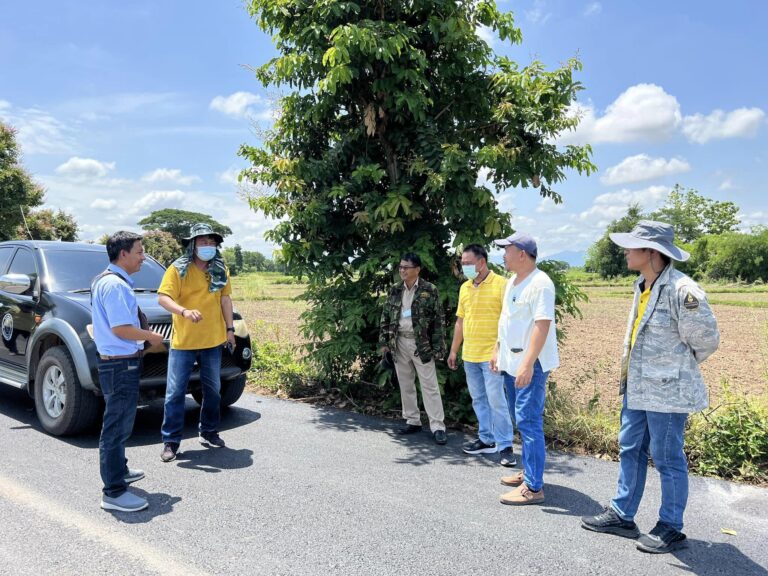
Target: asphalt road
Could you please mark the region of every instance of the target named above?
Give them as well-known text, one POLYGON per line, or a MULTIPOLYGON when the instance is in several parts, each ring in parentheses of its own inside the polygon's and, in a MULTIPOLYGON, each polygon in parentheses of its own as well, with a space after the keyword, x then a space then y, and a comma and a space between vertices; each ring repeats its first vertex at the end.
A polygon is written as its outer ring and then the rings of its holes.
MULTIPOLYGON (((617 471, 616 463, 556 453, 549 456, 545 481, 546 504, 519 508, 499 504, 501 467, 491 457, 467 457, 460 452, 463 435, 450 432, 448 446, 435 446, 427 433, 403 438, 392 435, 396 422, 248 394, 222 417, 222 435, 229 447, 209 450, 196 443, 197 407, 189 397, 182 456, 172 464, 159 461, 162 404, 141 408, 127 453, 131 466, 145 469, 147 477, 133 486, 150 501, 149 510, 136 514, 111 513, 100 510, 97 434, 67 439, 50 437, 39 429, 30 400, 17 391, 0 385, 0 575, 180 574, 351 575, 532 575, 541 574, 650 575, 768 575, 768 490, 693 477, 685 530, 691 547, 669 556, 638 553, 631 541, 580 529, 579 516, 597 512, 613 493, 617 471), (722 533, 721 528, 736 530, 735 537, 722 533)), ((659 501, 659 478, 652 470, 637 523, 646 531, 654 525, 659 501)))

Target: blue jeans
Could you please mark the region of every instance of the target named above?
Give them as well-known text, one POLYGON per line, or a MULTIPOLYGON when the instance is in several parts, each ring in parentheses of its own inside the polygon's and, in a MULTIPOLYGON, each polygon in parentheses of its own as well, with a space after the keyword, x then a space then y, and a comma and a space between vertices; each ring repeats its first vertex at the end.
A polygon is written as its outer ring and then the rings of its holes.
POLYGON ((98 368, 99 382, 104 397, 105 407, 102 429, 99 442, 100 473, 103 484, 103 495, 110 497, 118 497, 126 491, 127 485, 124 479, 128 472, 125 445, 132 432, 139 396, 139 385, 141 370, 141 360, 137 358, 113 360, 98 359, 98 368))
POLYGON ((684 442, 684 430, 688 413, 666 413, 628 409, 625 394, 623 403, 619 436, 620 454, 620 468, 616 495, 611 504, 616 513, 625 520, 633 521, 643 495, 648 467, 649 452, 660 475, 662 496, 659 517, 660 521, 678 530, 682 530, 684 513, 688 496, 688 472, 687 461, 683 450, 684 442))
POLYGON ((212 348, 197 350, 185 350, 171 349, 169 353, 167 386, 164 407, 164 417, 161 429, 163 442, 180 443, 183 435, 185 399, 188 383, 196 360, 199 364, 202 389, 202 403, 200 413, 199 432, 217 431, 220 421, 220 374, 222 346, 212 348))
POLYGON ((472 399, 472 403, 479 425, 479 439, 486 444, 496 444, 498 451, 512 446, 513 428, 504 393, 503 380, 500 374, 490 371, 490 362, 469 362, 465 360, 464 366, 468 388, 472 399))
POLYGON ((543 372, 540 362, 536 360, 531 381, 528 385, 522 388, 515 388, 515 377, 503 372, 503 376, 507 394, 508 410, 514 414, 517 427, 521 437, 522 445, 522 452, 523 480, 532 491, 539 491, 543 486, 543 479, 546 451, 543 424, 543 420, 546 392, 546 382, 549 372, 543 372))

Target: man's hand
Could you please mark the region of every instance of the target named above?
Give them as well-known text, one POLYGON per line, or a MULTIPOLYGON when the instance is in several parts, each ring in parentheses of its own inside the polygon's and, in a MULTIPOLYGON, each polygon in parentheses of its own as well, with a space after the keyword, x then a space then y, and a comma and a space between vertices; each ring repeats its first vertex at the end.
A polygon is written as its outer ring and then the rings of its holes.
POLYGON ((383 346, 380 350, 380 356, 382 356, 383 357, 386 353, 390 351, 390 350, 387 346, 383 346))
POLYGON ((498 371, 498 352, 494 351, 489 363, 490 370, 495 373, 499 372, 498 371))
POLYGON ((235 336, 234 332, 228 331, 227 334, 227 341, 231 348, 231 350, 234 350, 236 343, 235 336))
POLYGON ((199 310, 193 309, 187 309, 182 312, 182 317, 195 323, 200 322, 203 318, 203 316, 199 310))
POLYGON ((515 379, 515 387, 519 389, 529 385, 532 379, 533 371, 533 366, 528 364, 521 363, 518 369, 515 379))
POLYGON ((162 334, 152 331, 145 331, 147 335, 146 339, 152 346, 161 345, 164 341, 164 337, 162 334))
POLYGON ((448 357, 447 361, 448 367, 452 370, 456 370, 457 368, 457 353, 453 351, 451 351, 448 357))

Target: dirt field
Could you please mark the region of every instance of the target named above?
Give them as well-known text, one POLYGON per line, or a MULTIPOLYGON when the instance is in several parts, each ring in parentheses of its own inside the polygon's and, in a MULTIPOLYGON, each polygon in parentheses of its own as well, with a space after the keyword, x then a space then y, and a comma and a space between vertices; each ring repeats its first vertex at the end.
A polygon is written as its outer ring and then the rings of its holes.
MULTIPOLYGON (((569 318, 564 324, 567 334, 566 344, 561 348, 561 368, 552 374, 560 385, 576 392, 577 396, 587 402, 598 391, 602 401, 613 401, 616 395, 622 346, 631 298, 602 297, 597 290, 587 289, 591 302, 581 305, 583 320, 569 318)), ((727 381, 732 387, 753 394, 765 394, 768 377, 768 309, 718 305, 713 305, 721 333, 721 347, 700 368, 709 387, 713 406, 721 395, 723 381, 727 381)))
MULTIPOLYGON (((583 319, 568 319, 564 324, 567 334, 566 344, 561 348, 561 367, 551 375, 558 384, 586 403, 597 394, 602 405, 617 404, 617 383, 622 344, 631 297, 627 289, 625 294, 616 294, 616 290, 595 287, 585 289, 590 296, 590 301, 581 305, 583 319)), ((715 406, 722 395, 722 383, 727 382, 734 388, 752 394, 768 394, 768 308, 754 308, 715 304, 713 308, 717 317, 722 336, 720 349, 702 365, 702 372, 710 390, 712 405, 715 406)), ((299 315, 305 306, 303 302, 283 299, 289 294, 295 296, 298 286, 274 287, 261 297, 268 297, 271 292, 280 300, 238 300, 235 305, 248 321, 254 340, 275 340, 292 344, 301 344, 303 340, 299 328, 299 315)), ((712 294, 713 298, 762 300, 767 294, 728 294, 712 294)))

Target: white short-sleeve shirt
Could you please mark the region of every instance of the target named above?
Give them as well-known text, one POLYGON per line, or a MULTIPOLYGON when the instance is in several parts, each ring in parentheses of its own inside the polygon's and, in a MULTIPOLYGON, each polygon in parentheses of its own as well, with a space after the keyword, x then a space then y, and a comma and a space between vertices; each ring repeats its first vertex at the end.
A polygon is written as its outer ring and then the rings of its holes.
POLYGON ((559 356, 557 348, 555 317, 555 287, 548 275, 537 268, 518 285, 514 285, 515 275, 508 281, 504 297, 498 328, 498 340, 499 344, 498 369, 514 376, 530 344, 535 320, 551 320, 545 344, 538 358, 545 373, 559 367, 559 356))

